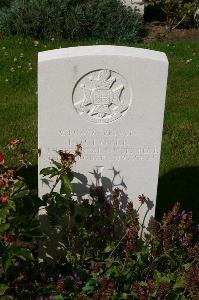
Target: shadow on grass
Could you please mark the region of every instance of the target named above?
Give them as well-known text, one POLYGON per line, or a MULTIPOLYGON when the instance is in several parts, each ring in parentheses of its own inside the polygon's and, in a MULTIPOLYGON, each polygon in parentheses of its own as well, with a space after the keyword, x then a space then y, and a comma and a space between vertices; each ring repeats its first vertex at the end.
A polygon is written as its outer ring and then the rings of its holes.
POLYGON ((159 178, 157 198, 156 213, 156 219, 159 220, 162 218, 163 213, 169 211, 171 209, 175 202, 180 202, 182 210, 193 211, 193 218, 195 222, 199 222, 199 167, 187 167, 182 168, 174 169, 163 176, 159 178))
POLYGON ((32 192, 33 189, 36 193, 38 190, 38 166, 36 165, 32 165, 27 167, 23 167, 17 174, 22 177, 23 177, 28 187, 32 192))

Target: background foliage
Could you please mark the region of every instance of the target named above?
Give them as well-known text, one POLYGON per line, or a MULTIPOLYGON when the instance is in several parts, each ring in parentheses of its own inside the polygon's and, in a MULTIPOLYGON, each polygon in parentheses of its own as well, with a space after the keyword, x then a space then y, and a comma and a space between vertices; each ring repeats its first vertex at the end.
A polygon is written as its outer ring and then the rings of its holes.
POLYGON ((101 38, 111 40, 127 41, 136 42, 140 39, 143 27, 143 19, 139 14, 131 9, 124 6, 120 0, 94 0, 90 1, 53 0, 14 0, 11 4, 9 8, 3 9, 0 14, 0 27, 2 31, 11 34, 32 35, 38 38, 43 38, 62 37, 68 39, 86 39, 101 38))
POLYGON ((13 0, 1 0, 0 4, 0 8, 5 7, 9 7, 11 3, 13 0))
POLYGON ((163 13, 165 17, 166 20, 167 30, 170 31, 177 27, 183 23, 190 23, 190 19, 193 18, 195 12, 198 6, 198 0, 146 0, 146 3, 156 7, 160 9, 163 13))

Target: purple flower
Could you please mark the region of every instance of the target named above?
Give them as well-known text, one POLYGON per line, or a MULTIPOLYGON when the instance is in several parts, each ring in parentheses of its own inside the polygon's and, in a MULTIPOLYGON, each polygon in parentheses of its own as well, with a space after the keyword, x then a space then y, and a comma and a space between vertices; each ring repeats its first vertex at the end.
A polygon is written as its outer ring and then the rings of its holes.
POLYGON ((72 276, 74 279, 78 277, 77 273, 76 272, 72 272, 72 276))
POLYGON ((174 215, 173 213, 174 220, 178 220, 181 216, 181 214, 179 213, 175 213, 174 215))
POLYGON ((72 275, 70 277, 74 284, 77 289, 79 289, 81 287, 82 283, 82 281, 76 272, 72 272, 72 275))
POLYGON ((108 285, 108 286, 110 289, 114 289, 115 285, 113 282, 110 282, 108 285))
POLYGON ((184 220, 188 220, 187 219, 189 215, 185 212, 187 211, 183 211, 181 215, 182 215, 182 219, 184 220))

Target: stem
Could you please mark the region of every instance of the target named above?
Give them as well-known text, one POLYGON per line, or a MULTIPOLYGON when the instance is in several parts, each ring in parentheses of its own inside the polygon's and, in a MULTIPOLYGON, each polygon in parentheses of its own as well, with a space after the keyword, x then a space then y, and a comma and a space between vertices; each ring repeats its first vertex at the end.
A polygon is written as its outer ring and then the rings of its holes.
POLYGON ((181 20, 173 27, 172 28, 171 30, 176 29, 183 21, 187 16, 187 14, 185 14, 181 20))
POLYGON ((58 175, 56 180, 51 190, 50 194, 51 196, 53 192, 60 180, 62 175, 65 173, 65 170, 61 170, 63 171, 58 175))
POLYGON ((142 239, 144 228, 146 228, 144 224, 146 219, 147 214, 149 213, 149 208, 145 214, 145 217, 144 215, 143 221, 141 225, 141 229, 140 238, 142 239))
POLYGON ((124 236, 123 234, 123 236, 119 241, 115 247, 110 254, 108 258, 108 259, 111 258, 111 257, 120 244, 126 236, 128 232, 128 230, 125 234, 124 236))
POLYGON ((19 240, 15 240, 17 241, 13 241, 9 242, 9 246, 15 248, 26 248, 31 250, 35 250, 36 249, 38 245, 37 242, 27 242, 19 240))
MULTIPOLYGON (((108 259, 111 258, 112 254, 113 254, 120 244, 124 239, 128 233, 128 229, 125 234, 123 236, 119 241, 108 257, 108 259)), ((139 207, 136 212, 138 213, 140 209, 143 204, 141 203, 139 207)), ((132 219, 127 223, 127 227, 129 225, 132 219)))
POLYGON ((57 178, 51 190, 50 194, 51 196, 53 192, 60 180, 62 174, 60 174, 57 178))

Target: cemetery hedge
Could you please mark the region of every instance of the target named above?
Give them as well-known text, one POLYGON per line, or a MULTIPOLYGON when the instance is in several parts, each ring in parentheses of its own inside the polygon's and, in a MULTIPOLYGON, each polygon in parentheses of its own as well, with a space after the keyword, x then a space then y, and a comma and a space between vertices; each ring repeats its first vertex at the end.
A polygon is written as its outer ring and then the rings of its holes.
POLYGON ((138 42, 141 38, 143 27, 143 17, 137 12, 127 7, 119 0, 86 0, 84 1, 78 0, 14 0, 9 7, 0 10, 0 31, 9 34, 14 35, 18 34, 26 36, 33 36, 37 38, 44 38, 48 39, 55 37, 70 39, 104 39, 112 41, 119 41, 138 42))

